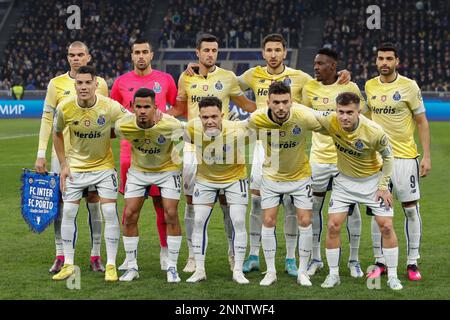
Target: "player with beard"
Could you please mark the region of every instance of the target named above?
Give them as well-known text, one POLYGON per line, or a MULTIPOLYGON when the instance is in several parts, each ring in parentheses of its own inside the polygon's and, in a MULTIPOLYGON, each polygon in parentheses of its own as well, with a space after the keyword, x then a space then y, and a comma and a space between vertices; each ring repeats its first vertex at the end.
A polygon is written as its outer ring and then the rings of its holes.
MULTIPOLYGON (((381 45, 377 51, 376 65, 380 75, 366 82, 365 89, 369 108, 373 121, 382 126, 390 138, 394 156, 394 169, 391 181, 396 197, 402 204, 405 216, 405 231, 407 243, 407 269, 408 277, 412 282, 422 279, 416 262, 420 257, 419 250, 422 233, 422 226, 418 202, 420 198, 419 179, 428 175, 431 169, 430 138, 430 132, 420 89, 415 81, 399 74, 396 70, 399 64, 397 49, 391 44, 387 43, 381 45), (414 132, 417 124, 418 134, 423 151, 423 157, 419 164, 419 155, 414 137, 414 132)), ((372 278, 378 277, 387 270, 381 247, 382 243, 380 231, 376 223, 372 219, 372 235, 373 247, 377 268, 368 276, 372 278)))
MULTIPOLYGON (((157 70, 152 69, 151 63, 153 58, 153 53, 151 44, 145 40, 138 39, 131 45, 131 58, 135 69, 117 78, 115 81, 111 91, 111 98, 117 101, 130 111, 133 111, 133 101, 135 92, 140 88, 147 88, 155 91, 155 103, 159 110, 164 113, 167 109, 167 105, 174 105, 177 93, 175 82, 171 75, 157 70)), ((150 193, 156 213, 156 219, 160 242, 160 258, 161 270, 167 270, 167 243, 166 224, 164 218, 164 210, 162 205, 162 201, 159 189, 156 185, 151 185, 150 189, 150 193)), ((126 140, 121 140, 120 149, 120 186, 119 190, 123 195, 131 159, 131 144, 126 140)), ((126 258, 124 262, 118 269, 125 270, 128 268, 126 258)), ((125 220, 125 214, 126 208, 124 208, 122 223, 123 224, 125 220)))

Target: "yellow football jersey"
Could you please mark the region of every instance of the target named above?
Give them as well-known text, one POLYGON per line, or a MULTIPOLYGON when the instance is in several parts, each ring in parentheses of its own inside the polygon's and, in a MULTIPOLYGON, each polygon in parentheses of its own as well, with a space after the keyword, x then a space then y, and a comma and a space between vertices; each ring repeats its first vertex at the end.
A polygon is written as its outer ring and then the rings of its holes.
POLYGON ((257 131, 258 138, 262 141, 265 151, 265 161, 263 165, 263 176, 268 179, 275 181, 288 181, 305 179, 311 176, 311 169, 309 163, 308 157, 305 152, 306 144, 306 130, 321 130, 322 127, 310 109, 300 104, 293 103, 290 112, 289 119, 281 125, 274 122, 269 114, 269 108, 259 109, 252 114, 249 121, 249 128, 257 131))
MULTIPOLYGON (((40 132, 38 150, 46 151, 52 127, 52 121, 57 105, 65 99, 76 95, 75 86, 75 79, 71 77, 68 72, 50 80, 48 86, 43 109, 43 115, 40 132), (51 113, 48 115, 45 113, 51 113)), ((96 93, 108 97, 108 87, 106 81, 101 77, 97 76, 98 88, 96 93)), ((70 145, 69 136, 66 131, 62 133, 64 134, 66 153, 70 145)), ((56 156, 54 149, 52 148, 53 155, 56 156)))
POLYGON ((236 75, 231 71, 225 70, 216 66, 216 68, 205 77, 197 74, 193 76, 189 76, 184 73, 180 76, 178 87, 178 94, 177 99, 184 101, 187 101, 188 109, 188 120, 191 120, 199 116, 198 102, 204 97, 213 96, 219 98, 222 102, 222 110, 226 118, 228 114, 230 97, 235 96, 240 96, 244 94, 240 88, 238 82, 236 75))
POLYGON ((282 81, 287 85, 291 87, 291 95, 294 102, 301 103, 302 99, 302 90, 304 85, 313 78, 306 73, 286 66, 283 72, 279 74, 270 74, 267 70, 267 66, 257 66, 248 70, 238 78, 240 86, 244 90, 250 89, 254 92, 256 103, 258 109, 267 107, 268 93, 268 89, 272 82, 278 81, 282 81))
POLYGON ((363 116, 359 116, 359 123, 357 128, 352 132, 348 132, 342 129, 339 124, 336 113, 334 112, 326 116, 318 116, 317 118, 332 138, 337 151, 337 166, 340 172, 350 177, 361 178, 367 177, 379 172, 383 164, 380 154, 378 154, 390 149, 389 139, 381 126, 369 119, 363 116))
POLYGON ((397 78, 393 82, 387 83, 382 83, 379 76, 366 81, 365 90, 372 119, 379 124, 380 124, 389 136, 393 149, 394 157, 403 158, 416 158, 418 155, 417 147, 414 140, 414 134, 415 126, 414 115, 425 112, 425 110, 420 89, 415 81, 398 74, 397 78))
POLYGON ((107 97, 97 95, 97 100, 94 106, 87 108, 83 108, 78 105, 76 96, 66 99, 58 105, 54 128, 55 132, 62 132, 67 129, 70 141, 70 147, 66 155, 71 170, 75 172, 84 172, 111 169, 115 167, 111 146, 111 129, 116 121, 130 113, 117 102, 107 97))
POLYGON ((136 117, 133 113, 124 117, 117 122, 115 126, 115 131, 118 138, 124 139, 130 142, 132 146, 131 168, 145 172, 153 172, 172 171, 179 170, 181 162, 176 151, 175 144, 181 140, 184 132, 182 123, 174 117, 164 114, 161 120, 151 128, 143 129, 138 126, 136 122, 136 117))
POLYGON ((213 183, 227 183, 246 178, 245 150, 241 149, 248 143, 247 134, 247 122, 223 120, 221 133, 215 137, 209 137, 204 134, 203 127, 200 118, 196 118, 188 122, 186 128, 187 140, 194 144, 198 163, 197 168, 197 179, 213 183))
MULTIPOLYGON (((340 93, 347 92, 351 92, 357 94, 361 100, 360 107, 364 107, 365 101, 356 83, 350 82, 344 85, 338 84, 338 81, 329 85, 325 85, 321 82, 314 79, 309 81, 303 88, 302 97, 302 104, 322 113, 324 116, 336 110, 336 98, 340 93)), ((311 162, 319 163, 332 164, 337 162, 336 148, 335 147, 332 138, 319 132, 313 132, 312 137, 312 144, 310 156, 311 162)))

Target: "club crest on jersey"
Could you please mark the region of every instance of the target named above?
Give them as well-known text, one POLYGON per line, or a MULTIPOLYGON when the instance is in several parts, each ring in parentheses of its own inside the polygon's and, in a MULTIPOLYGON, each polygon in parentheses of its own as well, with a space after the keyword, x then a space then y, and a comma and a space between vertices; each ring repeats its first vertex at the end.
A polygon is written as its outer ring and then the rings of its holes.
POLYGON ((323 103, 326 104, 329 102, 329 99, 326 97, 323 98, 323 103))
POLYGON ((393 100, 398 101, 401 99, 401 96, 399 92, 397 91, 396 91, 393 96, 393 100))
POLYGON ((290 78, 288 77, 287 77, 283 80, 283 84, 287 86, 290 86, 292 82, 290 78))
POLYGON ((106 120, 104 116, 102 115, 101 114, 97 120, 97 124, 101 126, 105 124, 106 122, 106 120))
POLYGON ((161 93, 161 85, 157 82, 155 82, 153 87, 153 91, 156 93, 161 93))
MULTIPOLYGON (((149 139, 145 139, 145 143, 148 144, 152 143, 151 142, 151 140, 149 139)), ((137 139, 136 138, 136 140, 137 140, 137 139)))
POLYGON ((91 125, 90 120, 85 120, 84 123, 86 127, 89 127, 91 125))
POLYGON ((382 95, 381 97, 381 101, 384 102, 386 101, 387 97, 386 95, 382 95))
POLYGON ((364 147, 364 146, 361 140, 359 139, 355 142, 355 146, 358 150, 362 150, 364 147))
POLYGON ((219 81, 215 83, 215 86, 216 90, 221 91, 223 88, 223 86, 221 82, 219 81))
POLYGON ((286 132, 284 131, 280 131, 279 134, 280 137, 285 137, 286 136, 286 132))
POLYGON ((299 135, 301 132, 301 128, 296 125, 295 126, 292 131, 294 135, 299 135))
POLYGON ((208 87, 209 89, 208 85, 203 85, 202 88, 204 91, 208 91, 208 87))
POLYGON ((166 142, 166 138, 162 135, 160 135, 157 140, 158 144, 164 144, 166 142))

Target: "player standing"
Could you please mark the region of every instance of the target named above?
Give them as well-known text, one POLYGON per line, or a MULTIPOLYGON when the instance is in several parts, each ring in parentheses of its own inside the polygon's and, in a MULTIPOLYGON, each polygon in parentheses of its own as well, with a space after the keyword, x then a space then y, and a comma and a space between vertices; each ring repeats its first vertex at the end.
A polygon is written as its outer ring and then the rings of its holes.
MULTIPOLYGON (((332 138, 318 132, 312 132, 312 144, 310 158, 312 171, 313 205, 312 223, 313 229, 313 248, 311 260, 308 266, 308 274, 312 277, 319 269, 323 268, 323 263, 321 258, 320 243, 322 228, 322 210, 327 190, 331 184, 334 176, 338 175, 336 150, 332 138)), ((324 48, 319 50, 314 60, 314 68, 316 79, 310 81, 304 86, 302 94, 302 104, 312 108, 324 115, 336 110, 336 97, 343 92, 352 92, 358 95, 363 102, 364 99, 356 83, 338 84, 337 66, 338 56, 336 52, 330 49, 324 48)), ((348 265, 352 277, 362 277, 364 274, 360 266, 358 255, 361 231, 361 218, 359 206, 355 205, 348 216, 347 223, 347 229, 350 245, 350 253, 348 265)))
POLYGON ((322 284, 322 288, 330 288, 340 284, 339 269, 340 247, 340 229, 346 218, 351 207, 357 204, 363 204, 367 206, 370 214, 375 216, 376 221, 382 231, 383 241, 383 252, 388 268, 388 286, 394 290, 402 290, 402 285, 397 276, 398 252, 397 239, 393 224, 392 196, 388 188, 389 181, 393 166, 393 156, 388 137, 380 126, 372 121, 360 115, 360 99, 358 95, 350 92, 345 92, 338 95, 336 99, 336 112, 326 116, 316 116, 334 142, 337 150, 337 166, 340 174, 333 179, 333 188, 329 204, 326 246, 326 255, 330 273, 322 284))
MULTIPOLYGON (((399 60, 396 48, 391 44, 382 44, 377 50, 376 66, 380 75, 366 82, 365 88, 372 119, 384 128, 390 138, 393 150, 394 160, 394 168, 391 182, 397 198, 401 202, 405 216, 405 231, 407 243, 407 268, 408 278, 413 281, 421 280, 421 276, 416 262, 420 257, 419 251, 422 232, 422 226, 418 200, 420 199, 419 178, 427 176, 431 169, 430 132, 420 89, 415 81, 400 75, 396 70, 399 60), (414 140, 414 133, 416 124, 418 129, 418 135, 423 151, 423 156, 419 165, 417 147, 414 140)), ((386 262, 383 258, 381 248, 381 235, 377 224, 372 221, 372 237, 374 254, 378 268, 373 271, 370 277, 377 277, 384 272, 386 262)))
POLYGON ((245 222, 248 200, 248 184, 245 160, 245 156, 239 152, 240 148, 244 147, 247 134, 246 122, 223 120, 222 101, 216 97, 206 97, 199 101, 199 117, 188 122, 186 129, 187 140, 195 146, 198 165, 193 196, 193 201, 195 213, 195 221, 192 242, 194 250, 196 267, 195 273, 186 281, 191 283, 206 280, 205 263, 205 258, 208 241, 207 228, 209 224, 214 204, 219 193, 223 190, 228 204, 233 233, 233 248, 235 259, 233 270, 233 280, 240 284, 249 284, 242 271, 247 243, 247 235, 245 222))
MULTIPOLYGON (((157 70, 152 69, 151 63, 153 58, 153 53, 151 44, 147 41, 138 39, 131 45, 131 57, 134 66, 134 70, 118 77, 114 83, 111 92, 111 98, 117 101, 130 111, 133 112, 133 98, 136 91, 140 88, 147 88, 155 91, 155 103, 160 111, 165 112, 167 104, 174 106, 177 93, 175 82, 171 75, 157 70)), ((166 224, 164 218, 164 210, 162 206, 161 197, 159 190, 154 184, 149 191, 152 197, 157 219, 157 225, 160 241, 161 250, 160 253, 160 262, 162 270, 167 270, 167 257, 166 224)), ((131 155, 131 144, 126 140, 122 140, 120 144, 120 185, 119 192, 124 193, 124 187, 126 183, 128 167, 130 167, 131 155)), ((123 264, 117 269, 122 270, 127 270, 127 262, 126 258, 123 264)), ((122 223, 125 221, 125 214, 126 208, 124 208, 124 213, 122 223)))
MULTIPOLYGON (((38 173, 44 173, 47 171, 46 166, 46 152, 49 138, 51 134, 53 121, 57 105, 65 98, 76 96, 75 85, 75 75, 79 68, 88 64, 91 60, 88 47, 83 43, 79 41, 75 41, 68 46, 67 58, 70 68, 69 72, 51 79, 48 85, 47 92, 45 99, 39 135, 39 144, 35 168, 38 173)), ((99 271, 104 272, 105 270, 100 257, 102 226, 102 217, 98 195, 95 189, 90 188, 87 197, 88 223, 90 227, 91 239, 91 254, 90 263, 92 271, 99 271)), ((61 226, 63 207, 54 222, 56 253, 56 258, 49 272, 55 274, 59 272, 64 263, 64 258, 63 245, 61 237, 61 226)), ((97 77, 98 85, 98 89, 97 93, 107 97, 108 95, 108 86, 103 78, 97 77)), ((51 169, 52 172, 59 173, 60 169, 59 163, 53 147, 52 146, 51 169)), ((69 149, 70 145, 68 130, 63 132, 65 141, 66 153, 69 149)))
MULTIPOLYGON (((179 116, 187 113, 187 117, 188 121, 197 118, 199 113, 198 103, 203 97, 214 96, 218 98, 222 101, 222 105, 226 106, 223 110, 224 116, 227 117, 229 112, 228 107, 230 98, 245 111, 251 112, 256 109, 255 103, 246 98, 239 86, 236 75, 231 71, 226 70, 216 66, 218 51, 218 40, 215 36, 208 34, 204 34, 197 42, 196 54, 199 59, 199 72, 191 76, 184 72, 180 77, 178 85, 178 92, 177 101, 174 107, 167 112, 175 116, 179 116)), ((192 234, 194 226, 194 211, 192 201, 192 196, 195 183, 195 178, 197 165, 194 147, 186 142, 183 154, 183 185, 186 198, 185 217, 186 233, 189 251, 189 257, 183 272, 195 272, 195 261, 192 243, 192 234)), ((220 195, 219 199, 224 216, 224 220, 225 230, 227 234, 229 249, 228 254, 231 270, 234 264, 231 220, 229 216, 229 208, 226 202, 224 195, 220 195)))
MULTIPOLYGON (((292 101, 301 103, 302 99, 301 95, 304 85, 313 78, 303 71, 293 69, 283 64, 288 52, 286 48, 286 41, 281 34, 270 34, 263 39, 262 56, 266 62, 266 66, 257 66, 246 71, 245 73, 238 77, 240 85, 243 90, 251 89, 255 96, 256 104, 258 109, 267 107, 268 93, 269 86, 275 81, 281 81, 291 88, 292 101)), ((262 216, 260 190, 262 174, 262 164, 264 161, 264 150, 261 143, 258 142, 255 146, 253 153, 251 175, 251 203, 252 203, 250 215, 250 250, 249 255, 244 264, 244 272, 249 272, 253 270, 259 270, 259 249, 261 245, 261 238, 262 216)), ((283 197, 283 203, 285 210, 285 220, 284 229, 286 245, 286 251, 285 270, 292 276, 297 277, 297 269, 295 255, 295 251, 297 240, 297 224, 296 211, 291 199, 288 197, 283 197)), ((349 71, 342 71, 340 77, 339 81, 345 83, 350 80, 349 71)))
POLYGON ((137 252, 139 239, 137 222, 147 194, 148 186, 155 185, 160 190, 167 228, 167 245, 168 249, 167 274, 167 281, 171 283, 180 281, 177 270, 177 262, 182 239, 180 223, 178 217, 178 205, 181 189, 180 163, 175 163, 173 156, 175 138, 177 133, 180 139, 183 135, 183 124, 172 116, 164 115, 156 124, 154 120, 157 109, 155 104, 157 97, 154 91, 147 88, 140 88, 134 93, 133 104, 134 114, 124 117, 116 123, 115 132, 118 137, 130 142, 132 150, 131 165, 127 173, 127 181, 125 187, 125 219, 123 240, 127 258, 128 270, 120 277, 120 281, 130 281, 139 277, 137 261, 137 252))
POLYGON ((109 98, 95 94, 97 87, 97 81, 94 67, 84 66, 78 69, 75 79, 76 96, 66 99, 58 105, 54 128, 53 139, 61 170, 60 177, 62 196, 64 202, 62 223, 61 230, 65 262, 60 272, 53 276, 53 280, 63 280, 74 274, 74 258, 77 234, 77 228, 76 219, 83 190, 89 186, 95 186, 99 195, 103 214, 105 221, 105 239, 107 255, 107 263, 104 277, 106 281, 118 281, 115 261, 119 243, 120 229, 116 206, 117 192, 117 178, 111 146, 111 129, 116 121, 128 112, 117 102, 109 98), (63 132, 67 127, 70 139, 70 146, 66 155, 63 132))
POLYGON ((263 165, 263 175, 261 183, 261 206, 263 210, 263 224, 261 232, 261 241, 268 272, 259 285, 269 286, 277 280, 275 265, 275 260, 277 244, 275 230, 279 205, 283 196, 289 196, 293 201, 297 216, 299 236, 298 242, 299 258, 299 268, 297 272, 297 282, 303 286, 311 286, 312 284, 307 273, 307 267, 312 248, 312 228, 311 224, 312 204, 311 171, 308 158, 305 152, 307 130, 321 130, 320 126, 310 109, 298 104, 293 104, 290 92, 290 87, 282 82, 273 82, 269 88, 268 108, 261 109, 252 114, 249 121, 249 128, 256 129, 265 149, 265 161, 263 165))

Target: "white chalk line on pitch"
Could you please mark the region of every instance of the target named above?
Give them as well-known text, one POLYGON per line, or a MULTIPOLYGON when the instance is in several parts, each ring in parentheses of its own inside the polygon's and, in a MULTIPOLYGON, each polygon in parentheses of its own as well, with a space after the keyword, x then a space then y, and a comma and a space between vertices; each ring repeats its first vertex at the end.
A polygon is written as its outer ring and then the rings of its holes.
POLYGON ((37 136, 40 134, 25 134, 21 135, 17 135, 11 136, 0 137, 0 140, 6 140, 19 138, 35 136, 37 136))

